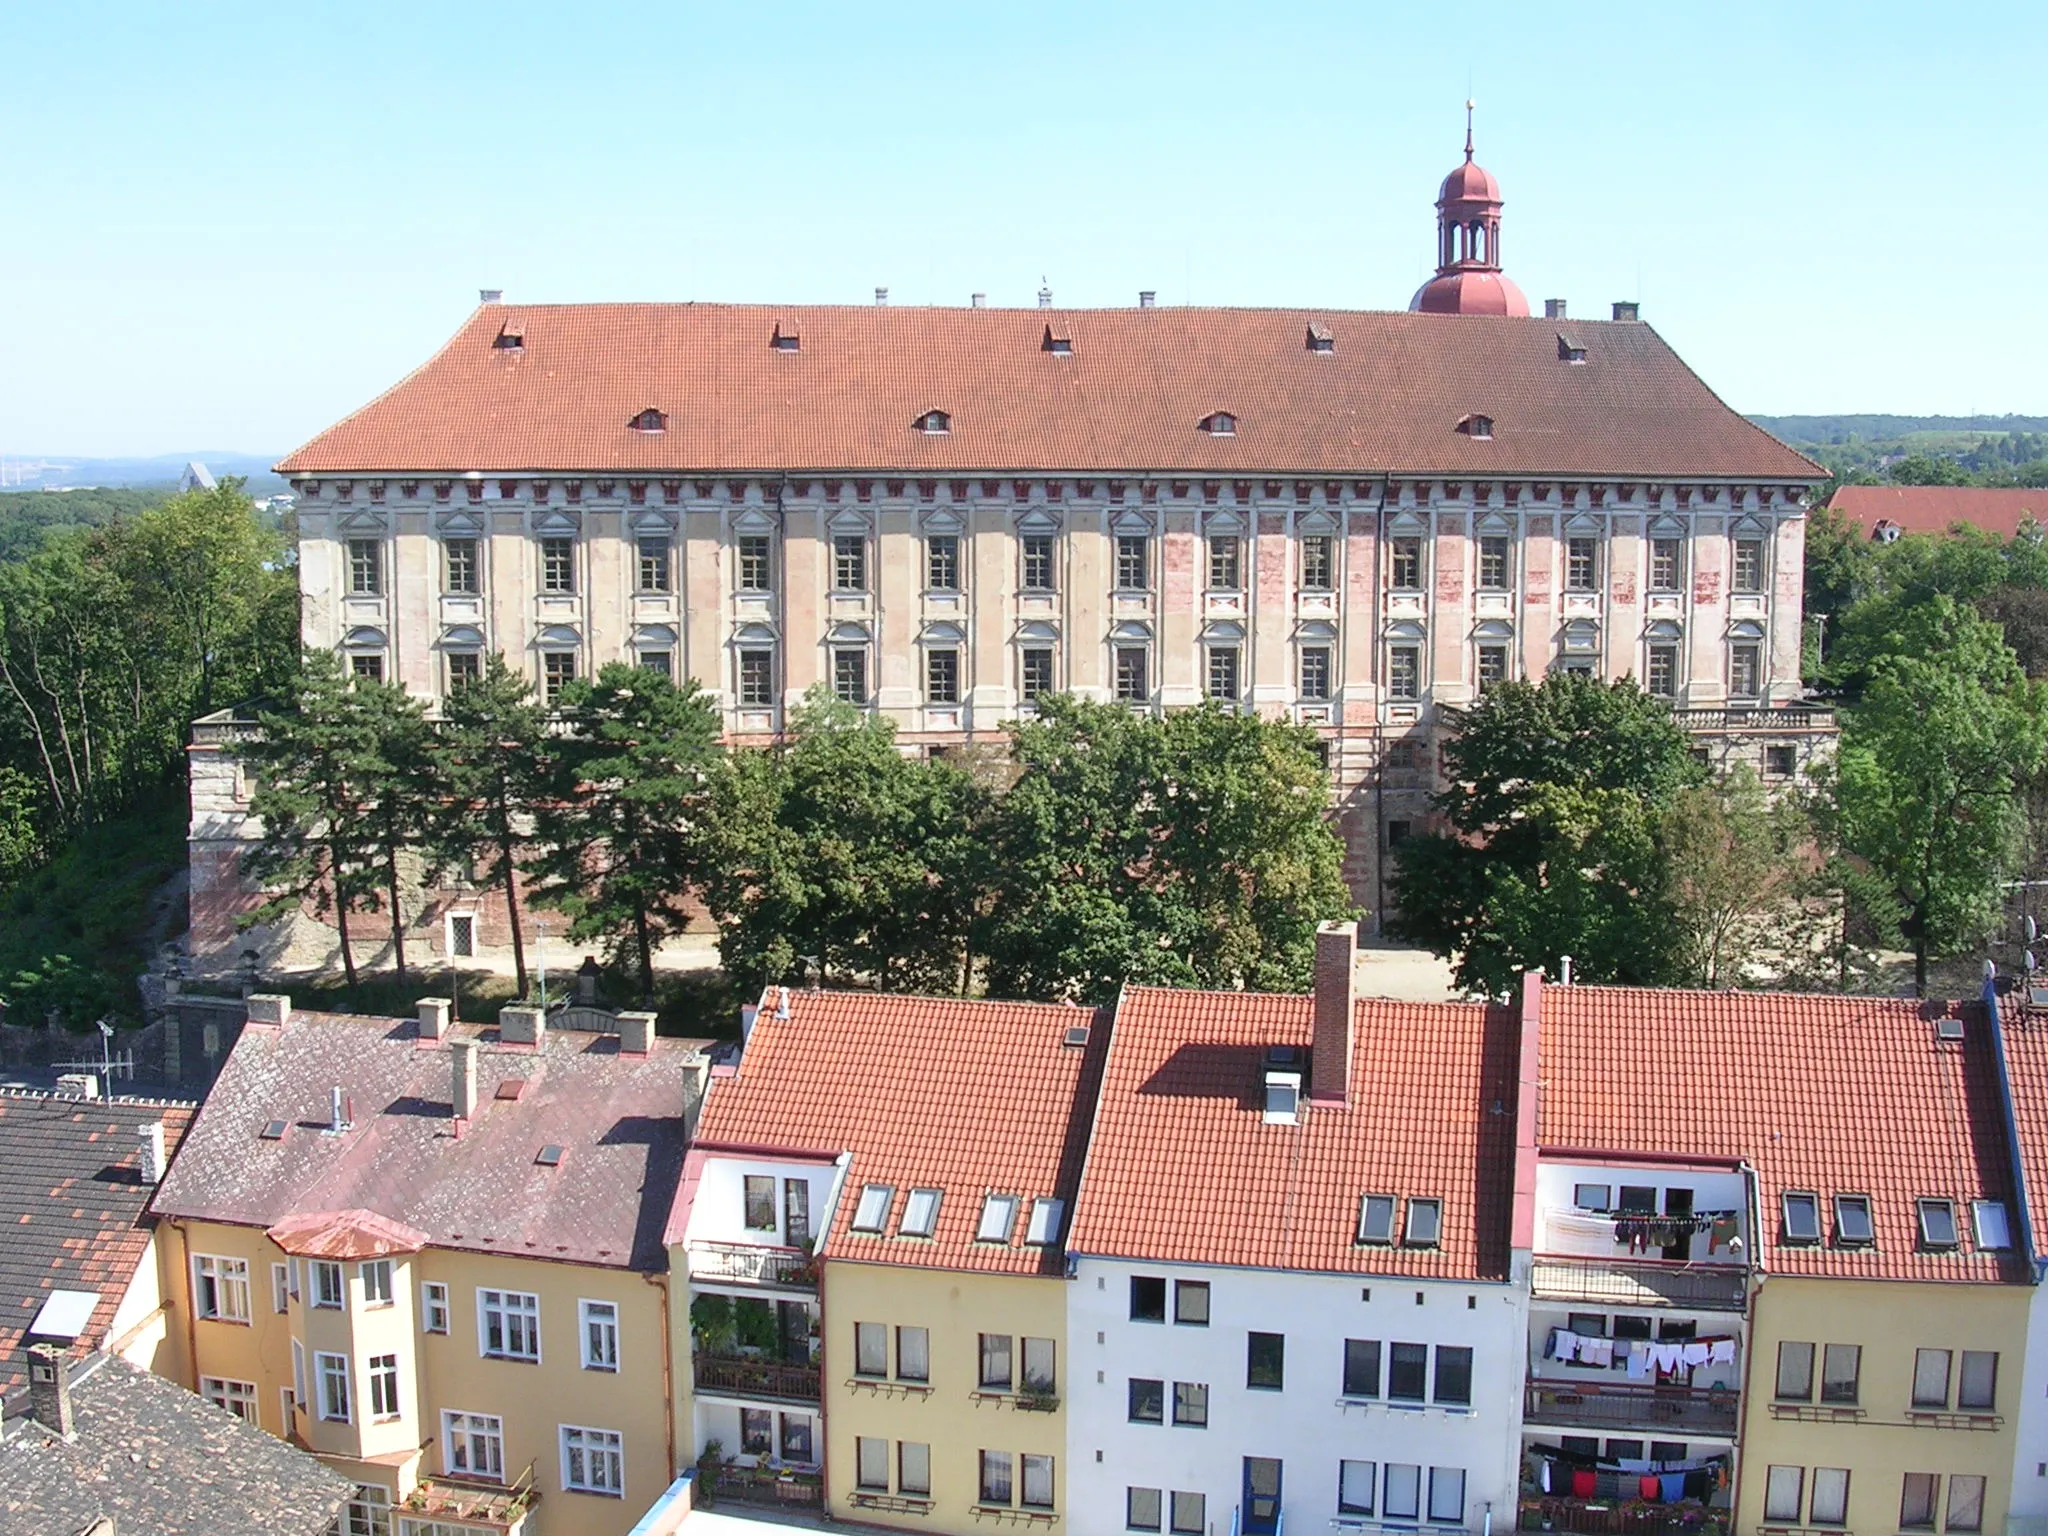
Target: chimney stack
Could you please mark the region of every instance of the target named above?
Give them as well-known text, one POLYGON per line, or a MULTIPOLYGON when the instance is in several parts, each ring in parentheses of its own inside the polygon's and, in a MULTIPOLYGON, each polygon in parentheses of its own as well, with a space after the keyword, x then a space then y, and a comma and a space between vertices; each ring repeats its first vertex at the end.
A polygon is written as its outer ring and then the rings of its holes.
POLYGON ((163 1122, 159 1119, 140 1126, 138 1130, 140 1180, 146 1186, 155 1186, 160 1183, 166 1170, 165 1135, 163 1122))
POLYGON ((66 1351, 62 1345, 40 1343, 29 1346, 29 1408, 31 1417, 64 1440, 70 1440, 74 1434, 73 1409, 66 1351))
POLYGON ((985 307, 986 303, 986 294, 982 292, 974 292, 970 298, 970 307, 978 309, 985 307))
POLYGON ((1156 290, 1140 290, 1138 297, 1138 304, 1141 309, 1148 309, 1155 306, 1156 296, 1156 290))
POLYGON ((418 1034, 422 1040, 439 1040, 446 1037, 452 1017, 453 1000, 442 998, 421 998, 417 1004, 418 1034))
POLYGON ((619 1048, 621 1055, 647 1056, 650 1052, 655 1033, 656 1015, 651 1012, 622 1012, 618 1014, 619 1048))
POLYGON ((451 1105, 454 1118, 459 1121, 474 1119, 477 1097, 477 1045, 472 1040, 456 1040, 451 1047, 452 1071, 451 1105))
POLYGON ((886 306, 888 302, 889 289, 885 286, 879 286, 874 289, 875 299, 875 305, 879 307, 886 306))
POLYGON ((538 1048, 544 1044, 546 1028, 545 1013, 538 1006, 507 1006, 500 1009, 499 1020, 500 1039, 502 1043, 529 1045, 538 1048))
POLYGON ((1051 307, 1053 298, 1051 288, 1042 280, 1042 285, 1038 292, 1038 307, 1043 308, 1051 307))
POLYGON ((1616 321, 1639 321, 1639 303, 1635 301, 1615 301, 1612 306, 1612 318, 1616 321))
POLYGON ((1348 1102, 1348 1077, 1352 1056, 1352 1036, 1356 994, 1354 958, 1357 922, 1325 922, 1317 928, 1314 969, 1313 1032, 1310 1072, 1310 1103, 1344 1104, 1348 1102))
POLYGON ((1567 301, 1560 298, 1545 299, 1545 318, 1553 320, 1559 320, 1567 318, 1567 301))
POLYGON ((287 994, 252 994, 246 999, 248 1024, 259 1027, 282 1028, 288 1023, 291 1011, 291 1000, 287 994))
POLYGON ((479 289, 479 302, 486 305, 501 303, 503 298, 503 289, 479 289))

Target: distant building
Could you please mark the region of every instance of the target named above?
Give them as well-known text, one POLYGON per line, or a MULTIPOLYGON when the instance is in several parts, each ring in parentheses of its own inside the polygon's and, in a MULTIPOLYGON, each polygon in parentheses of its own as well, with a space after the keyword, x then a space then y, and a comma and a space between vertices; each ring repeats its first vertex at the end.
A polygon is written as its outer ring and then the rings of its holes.
POLYGON ((197 490, 211 490, 216 488, 217 481, 205 464, 197 461, 190 461, 185 466, 178 483, 178 489, 181 493, 197 490))
POLYGON ((1827 505, 1863 530, 1874 542, 1889 542, 1904 534, 1940 535, 1964 526, 2010 539, 2027 523, 2048 527, 2048 489, 1927 486, 1845 485, 1838 488, 1827 505))

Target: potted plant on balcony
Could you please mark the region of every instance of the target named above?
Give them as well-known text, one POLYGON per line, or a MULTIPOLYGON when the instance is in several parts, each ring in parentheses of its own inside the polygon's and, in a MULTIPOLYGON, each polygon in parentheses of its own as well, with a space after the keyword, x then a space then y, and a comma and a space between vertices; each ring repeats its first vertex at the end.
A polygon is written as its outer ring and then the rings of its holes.
POLYGON ((724 1463, 722 1455, 722 1442, 715 1437, 707 1441, 697 1461, 697 1479, 692 1501, 694 1507, 707 1507, 715 1501, 720 1474, 724 1463))

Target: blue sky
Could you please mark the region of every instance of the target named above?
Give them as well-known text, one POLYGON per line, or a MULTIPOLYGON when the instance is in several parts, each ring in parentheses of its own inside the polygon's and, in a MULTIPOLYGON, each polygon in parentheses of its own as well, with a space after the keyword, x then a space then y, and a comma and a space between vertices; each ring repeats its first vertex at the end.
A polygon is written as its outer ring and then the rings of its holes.
POLYGON ((486 285, 514 298, 868 302, 879 284, 899 303, 1030 304, 1043 275, 1061 304, 1127 304, 1148 287, 1165 303, 1401 308, 1430 269, 1434 189, 1459 156, 1467 89, 1479 99, 1479 156, 1505 187, 1505 263, 1533 302, 1560 295, 1587 316, 1629 297, 1732 404, 1749 411, 2048 412, 2048 307, 2039 298, 2048 204, 2042 197, 2044 7, 1245 4, 686 5, 56 4, 1 0, 0 454, 109 454, 201 449, 283 452, 394 381, 446 338, 486 285))

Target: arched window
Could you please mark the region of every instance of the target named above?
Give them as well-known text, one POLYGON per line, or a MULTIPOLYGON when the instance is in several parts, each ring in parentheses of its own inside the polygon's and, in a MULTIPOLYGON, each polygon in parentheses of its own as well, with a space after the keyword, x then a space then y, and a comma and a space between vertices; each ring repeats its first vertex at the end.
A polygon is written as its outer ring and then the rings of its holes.
POLYGON ((638 413, 631 420, 629 425, 632 430, 644 433, 660 433, 666 430, 668 423, 668 415, 656 408, 650 407, 638 413))

